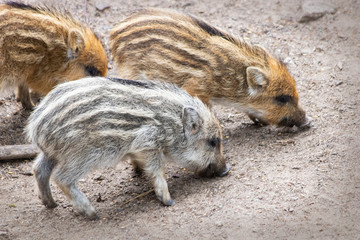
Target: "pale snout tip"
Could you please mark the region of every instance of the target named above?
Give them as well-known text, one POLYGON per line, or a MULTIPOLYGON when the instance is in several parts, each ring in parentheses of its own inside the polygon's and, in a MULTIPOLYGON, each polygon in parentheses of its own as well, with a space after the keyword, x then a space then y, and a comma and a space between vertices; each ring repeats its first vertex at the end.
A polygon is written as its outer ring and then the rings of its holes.
POLYGON ((312 118, 308 116, 306 116, 305 122, 298 127, 302 129, 315 128, 315 126, 313 122, 313 118, 312 118))
POLYGON ((228 174, 230 170, 230 165, 228 164, 227 163, 223 171, 219 173, 218 174, 219 177, 222 177, 228 174))

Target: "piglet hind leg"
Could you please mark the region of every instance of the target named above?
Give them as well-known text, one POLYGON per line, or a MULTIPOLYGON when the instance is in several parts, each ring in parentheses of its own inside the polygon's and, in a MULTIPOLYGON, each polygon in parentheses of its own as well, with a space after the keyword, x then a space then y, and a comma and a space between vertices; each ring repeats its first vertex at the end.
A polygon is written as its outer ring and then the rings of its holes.
POLYGON ((33 109, 34 105, 32 102, 30 94, 29 89, 25 84, 20 84, 18 87, 17 91, 17 95, 16 97, 17 101, 20 101, 23 107, 27 110, 29 110, 33 109))
POLYGON ((144 159, 137 159, 137 156, 135 155, 131 155, 130 157, 131 165, 132 165, 134 170, 136 174, 141 175, 143 173, 144 165, 143 161, 142 160, 144 159))
POLYGON ((73 172, 70 175, 69 172, 65 170, 63 170, 67 168, 62 168, 56 173, 55 178, 56 183, 66 196, 72 204, 74 209, 80 213, 84 215, 89 219, 92 220, 96 220, 99 218, 97 214, 96 213, 95 209, 91 204, 87 197, 76 187, 75 183, 77 182, 78 178, 72 176, 79 176, 78 174, 73 172))
POLYGON ((146 157, 146 164, 145 169, 144 169, 147 175, 151 177, 153 184, 156 196, 164 205, 169 206, 173 205, 176 203, 172 199, 168 190, 168 186, 165 175, 164 168, 163 163, 164 165, 164 158, 163 154, 159 153, 148 153, 143 155, 146 157))
POLYGON ((57 205, 52 196, 50 186, 50 177, 53 170, 56 164, 56 161, 45 156, 46 155, 42 152, 41 152, 34 161, 33 170, 34 175, 37 183, 38 189, 39 198, 41 199, 43 204, 48 208, 55 208, 57 205))

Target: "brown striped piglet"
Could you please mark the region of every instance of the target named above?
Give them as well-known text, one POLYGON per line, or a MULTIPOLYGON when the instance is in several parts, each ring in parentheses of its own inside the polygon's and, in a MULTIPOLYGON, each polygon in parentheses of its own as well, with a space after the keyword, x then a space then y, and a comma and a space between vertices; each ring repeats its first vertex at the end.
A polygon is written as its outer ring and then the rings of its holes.
POLYGON ((100 41, 90 28, 84 26, 70 16, 55 10, 44 7, 36 7, 21 3, 10 2, 0 5, 0 92, 17 86, 17 98, 22 104, 25 109, 32 109, 34 105, 31 100, 29 88, 38 95, 45 95, 54 88, 57 84, 82 78, 88 76, 105 76, 107 72, 107 59, 105 51, 100 41))
POLYGON ((174 83, 208 104, 212 101, 231 105, 244 112, 256 123, 290 127, 295 126, 304 127, 309 125, 310 120, 299 105, 299 98, 294 80, 284 64, 263 48, 234 37, 227 33, 193 16, 172 10, 156 9, 146 9, 131 15, 123 20, 111 30, 111 51, 117 67, 119 77, 133 79, 161 80, 174 83))

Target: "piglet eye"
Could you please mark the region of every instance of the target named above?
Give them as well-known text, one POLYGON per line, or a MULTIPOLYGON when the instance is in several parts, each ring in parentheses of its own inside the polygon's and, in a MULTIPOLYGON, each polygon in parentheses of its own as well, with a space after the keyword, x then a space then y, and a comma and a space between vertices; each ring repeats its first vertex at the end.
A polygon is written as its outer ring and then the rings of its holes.
POLYGON ((275 97, 276 102, 282 104, 284 104, 290 101, 292 98, 290 95, 282 95, 275 97))
POLYGON ((208 143, 211 147, 215 148, 220 142, 221 141, 220 138, 216 138, 218 137, 214 138, 213 138, 208 141, 208 143))
POLYGON ((85 69, 87 75, 92 76, 101 76, 101 73, 96 67, 92 66, 86 66, 85 69))

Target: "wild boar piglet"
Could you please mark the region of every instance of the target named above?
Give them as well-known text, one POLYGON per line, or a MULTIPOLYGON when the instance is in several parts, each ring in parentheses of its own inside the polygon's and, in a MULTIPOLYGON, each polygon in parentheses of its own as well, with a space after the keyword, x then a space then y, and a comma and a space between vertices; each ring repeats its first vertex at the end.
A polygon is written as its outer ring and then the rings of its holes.
POLYGON ((123 20, 112 29, 110 38, 112 54, 118 69, 118 77, 133 79, 161 80, 174 83, 186 90, 193 96, 197 96, 206 103, 213 101, 231 105, 244 112, 256 123, 291 127, 295 125, 301 127, 309 125, 310 120, 299 105, 299 99, 294 80, 284 64, 262 47, 250 43, 234 37, 227 33, 193 16, 172 10, 158 9, 146 9, 131 15, 123 20))
POLYGON ((58 84, 67 81, 76 80, 88 76, 105 76, 107 72, 107 59, 105 51, 100 41, 90 28, 84 26, 70 16, 59 11, 44 7, 36 7, 21 3, 10 2, 0 5, 0 92, 17 86, 17 98, 26 109, 32 109, 34 105, 31 100, 29 88, 39 95, 45 95, 50 91, 58 84))
POLYGON ((218 120, 203 102, 191 96, 185 91, 172 84, 161 82, 133 81, 120 79, 95 77, 69 82, 59 85, 44 98, 31 115, 26 129, 28 137, 41 151, 34 163, 33 169, 39 190, 39 195, 44 205, 50 208, 56 207, 49 185, 50 175, 72 203, 74 208, 91 219, 96 219, 97 215, 94 208, 82 192, 75 187, 76 182, 94 167, 111 166, 129 157, 137 170, 143 170, 152 180, 156 195, 166 206, 174 204, 169 192, 164 170, 165 162, 172 161, 177 162, 182 166, 193 170, 200 175, 209 177, 216 176, 224 176, 230 169, 224 158, 222 148, 222 135, 218 120))

